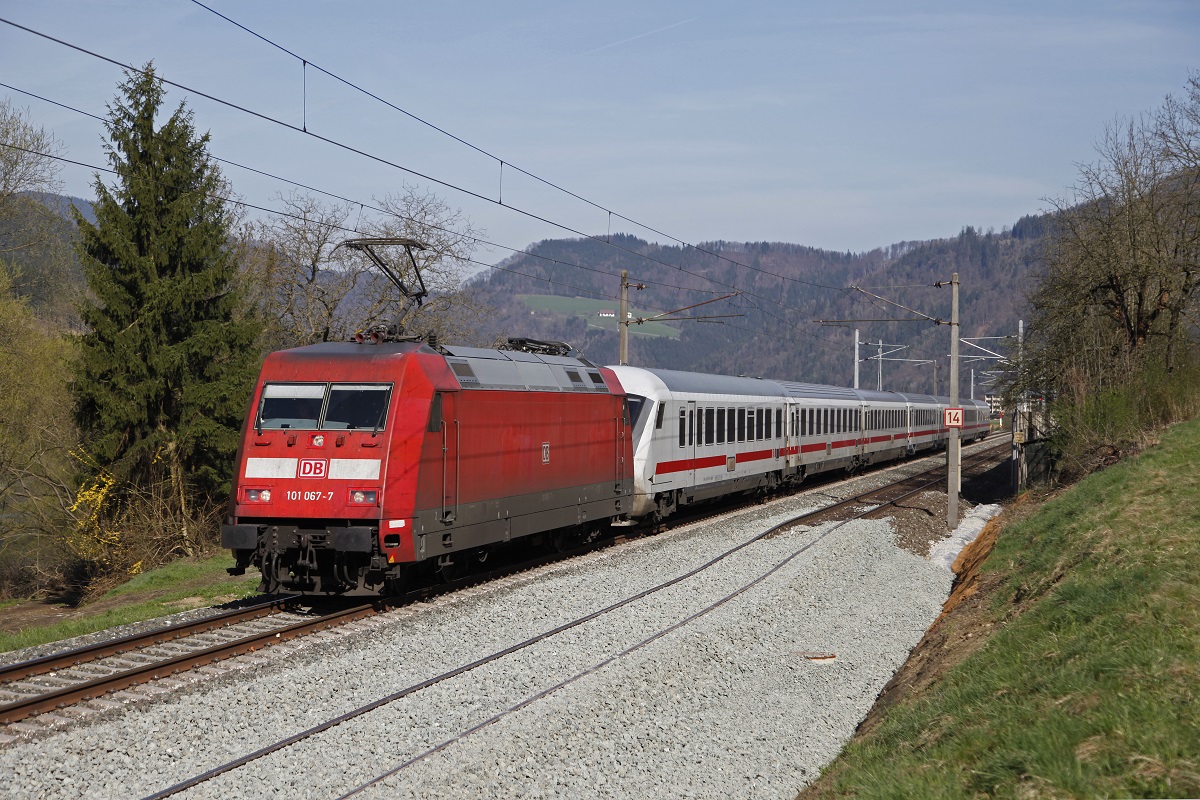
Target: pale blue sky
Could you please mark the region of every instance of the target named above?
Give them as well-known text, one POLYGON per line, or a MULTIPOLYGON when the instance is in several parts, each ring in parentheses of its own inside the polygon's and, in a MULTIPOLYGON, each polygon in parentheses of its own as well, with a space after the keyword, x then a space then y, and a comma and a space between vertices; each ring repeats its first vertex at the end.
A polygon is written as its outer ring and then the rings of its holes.
MULTIPOLYGON (((999 229, 1066 192, 1107 122, 1153 109, 1200 67, 1199 0, 983 2, 929 0, 914 2, 631 2, 259 2, 206 0, 208 5, 313 62, 503 159, 612 210, 689 242, 714 240, 785 241, 831 249, 861 251, 893 242, 955 235, 964 225, 999 229)), ((162 76, 298 126, 306 119, 309 130, 495 199, 501 186, 499 164, 309 69, 305 113, 301 63, 186 0, 2 0, 0 17, 124 62, 140 65, 152 58, 162 76)), ((364 202, 422 180, 173 88, 168 103, 186 98, 200 129, 211 131, 213 154, 364 202)), ((0 81, 100 115, 115 93, 119 68, 0 23, 0 81)), ((606 233, 608 215, 504 170, 503 201, 588 233, 606 233)), ((431 187, 500 243, 514 247, 570 233, 445 188, 431 187)), ((103 165, 99 123, 0 88, 64 141, 70 158, 103 165)), ((267 207, 287 187, 229 168, 226 173, 245 200, 267 207)), ((68 167, 62 176, 68 192, 91 197, 89 170, 68 167)), ((611 230, 658 238, 627 223, 614 220, 611 230)), ((479 259, 496 262, 509 253, 497 249, 479 259)))

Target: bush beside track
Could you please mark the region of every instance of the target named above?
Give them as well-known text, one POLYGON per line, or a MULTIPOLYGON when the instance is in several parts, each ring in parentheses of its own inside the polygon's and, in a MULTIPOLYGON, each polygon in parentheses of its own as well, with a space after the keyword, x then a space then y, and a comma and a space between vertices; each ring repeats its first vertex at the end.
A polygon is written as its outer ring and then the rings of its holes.
POLYGON ((950 797, 1200 796, 1200 703, 1200 585, 1194 574, 1200 547, 1200 420, 1167 429, 1158 444, 1137 457, 1090 476, 1033 511, 1013 510, 972 582, 973 591, 934 625, 841 756, 800 797, 950 797))

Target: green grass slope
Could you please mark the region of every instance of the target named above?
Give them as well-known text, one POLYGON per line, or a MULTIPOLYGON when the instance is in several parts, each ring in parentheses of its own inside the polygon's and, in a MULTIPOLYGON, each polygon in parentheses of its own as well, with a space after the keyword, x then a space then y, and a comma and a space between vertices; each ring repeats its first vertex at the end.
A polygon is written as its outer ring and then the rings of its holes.
POLYGON ((1027 519, 1003 530, 983 569, 990 578, 981 627, 992 622, 992 637, 928 690, 889 709, 880 724, 855 741, 802 797, 1200 797, 1200 642, 1200 421, 1168 429, 1159 444, 1135 459, 1090 476, 1027 519))
POLYGON ((117 626, 164 616, 198 607, 222 604, 257 594, 259 574, 231 577, 225 571, 234 562, 228 552, 199 559, 182 559, 160 568, 140 574, 84 606, 75 608, 60 604, 36 601, 10 602, 0 607, 0 652, 38 645, 95 632, 117 626))

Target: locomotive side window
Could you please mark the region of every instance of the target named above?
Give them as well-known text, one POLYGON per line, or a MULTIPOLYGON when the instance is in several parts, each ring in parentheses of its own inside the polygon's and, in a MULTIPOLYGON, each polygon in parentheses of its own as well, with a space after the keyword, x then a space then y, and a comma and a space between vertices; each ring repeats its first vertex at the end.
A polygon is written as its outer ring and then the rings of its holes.
POLYGON ((325 384, 267 384, 264 388, 259 411, 259 427, 266 429, 279 429, 292 428, 317 430, 326 389, 325 384))
POLYGON ((443 411, 442 407, 443 401, 443 397, 441 393, 435 393, 433 400, 431 404, 429 421, 427 427, 427 432, 440 432, 443 422, 443 411))
POLYGON ((657 430, 661 430, 663 426, 665 409, 665 403, 660 403, 658 404, 655 428, 657 430))
POLYGON ((330 387, 329 400, 321 429, 368 429, 377 430, 383 427, 389 403, 391 387, 387 385, 367 384, 334 384, 330 387))

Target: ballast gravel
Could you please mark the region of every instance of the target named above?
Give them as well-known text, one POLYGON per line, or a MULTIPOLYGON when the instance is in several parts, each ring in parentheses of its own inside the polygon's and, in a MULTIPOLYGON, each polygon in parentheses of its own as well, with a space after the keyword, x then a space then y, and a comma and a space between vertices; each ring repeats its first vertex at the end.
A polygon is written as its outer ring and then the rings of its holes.
MULTIPOLYGON (((696 576, 475 670, 433 685, 184 792, 186 798, 336 798, 353 791, 362 798, 521 798, 585 796, 607 798, 790 798, 835 756, 941 608, 954 577, 947 570, 895 546, 890 522, 850 522, 817 541, 830 526, 792 531, 756 542, 696 576), (715 604, 782 564, 759 583, 644 645, 657 632, 715 604)), ((800 496, 581 557, 523 579, 507 580, 396 611, 355 632, 301 645, 280 656, 153 702, 137 704, 31 741, 0 747, 3 795, 16 798, 135 798, 150 794, 406 687, 520 642, 695 568, 768 527, 816 504, 800 496)))

